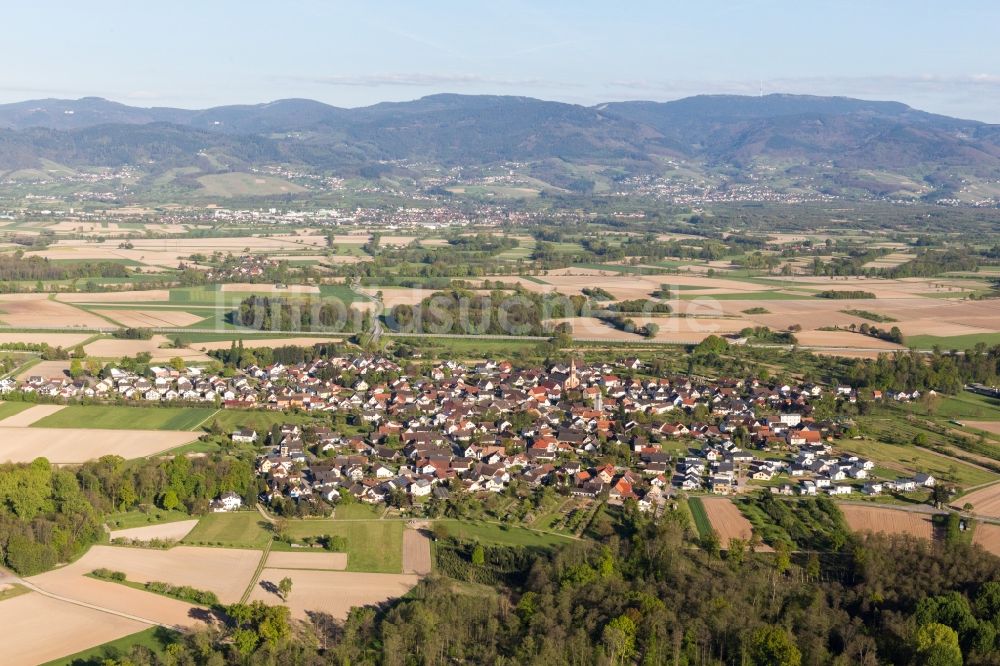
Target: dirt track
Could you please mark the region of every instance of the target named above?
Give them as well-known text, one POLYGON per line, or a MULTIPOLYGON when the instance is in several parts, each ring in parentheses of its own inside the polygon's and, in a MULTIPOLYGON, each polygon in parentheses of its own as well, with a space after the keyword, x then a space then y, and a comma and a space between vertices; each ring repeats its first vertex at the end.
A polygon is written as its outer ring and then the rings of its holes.
POLYGON ((403 572, 421 575, 429 574, 432 569, 431 546, 430 540, 426 534, 418 529, 406 528, 403 535, 403 552, 402 556, 403 572))

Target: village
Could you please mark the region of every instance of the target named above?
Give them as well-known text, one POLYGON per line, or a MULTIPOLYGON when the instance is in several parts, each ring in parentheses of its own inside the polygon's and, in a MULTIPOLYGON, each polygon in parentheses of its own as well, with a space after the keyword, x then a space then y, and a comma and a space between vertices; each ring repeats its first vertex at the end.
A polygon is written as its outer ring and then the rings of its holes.
MULTIPOLYGON (((268 410, 331 415, 315 424, 277 424, 267 433, 244 427, 228 434, 233 444, 260 447, 257 470, 267 487, 260 500, 335 504, 345 496, 370 504, 420 505, 432 499, 446 501, 452 493, 501 493, 513 484, 529 488, 552 486, 569 497, 620 504, 632 499, 642 511, 657 511, 678 492, 734 495, 763 487, 781 495, 834 495, 904 493, 932 487, 936 480, 928 474, 889 479, 875 478, 876 461, 834 449, 833 441, 844 433, 844 419, 814 419, 812 403, 827 394, 841 401, 857 402, 857 392, 846 386, 825 388, 815 384, 775 384, 752 379, 702 379, 684 376, 654 377, 636 357, 607 363, 517 369, 509 361, 487 361, 468 366, 452 361, 438 362, 408 375, 398 363, 382 356, 346 355, 292 365, 249 366, 228 376, 197 367, 150 366, 145 376, 112 365, 98 379, 31 376, 20 383, 4 382, 0 392, 20 391, 50 400, 87 399, 154 404, 211 404, 226 410, 268 410)), ((912 400, 917 394, 872 392, 866 400, 912 400)), ((234 498, 219 497, 214 510, 241 508, 234 498)))

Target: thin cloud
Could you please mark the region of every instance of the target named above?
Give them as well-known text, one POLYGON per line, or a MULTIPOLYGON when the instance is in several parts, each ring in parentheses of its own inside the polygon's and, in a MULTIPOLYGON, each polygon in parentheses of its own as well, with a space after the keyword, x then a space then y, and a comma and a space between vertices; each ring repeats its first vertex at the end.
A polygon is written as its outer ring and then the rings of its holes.
POLYGON ((464 87, 475 86, 519 87, 534 88, 564 88, 579 87, 575 84, 539 79, 510 79, 489 77, 473 74, 393 73, 383 74, 349 75, 336 75, 320 77, 288 77, 291 81, 312 83, 331 86, 358 87, 429 87, 452 86, 464 87))

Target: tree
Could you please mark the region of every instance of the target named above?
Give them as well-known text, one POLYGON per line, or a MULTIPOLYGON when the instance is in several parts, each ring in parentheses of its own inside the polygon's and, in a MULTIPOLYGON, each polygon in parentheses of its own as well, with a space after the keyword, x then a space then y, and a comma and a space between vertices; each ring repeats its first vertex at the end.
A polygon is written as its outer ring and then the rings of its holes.
POLYGON ((959 643, 958 633, 950 627, 937 623, 931 623, 920 626, 915 635, 915 646, 918 657, 917 662, 925 666, 960 666, 964 663, 959 643))
POLYGON ((178 508, 181 504, 176 492, 172 489, 168 489, 163 495, 161 499, 161 504, 162 508, 169 511, 178 508))
POLYGON ((293 582, 292 579, 286 576, 279 581, 278 586, 279 595, 280 595, 283 601, 287 601, 288 596, 292 589, 293 582))
POLYGON ((472 552, 471 559, 473 565, 478 566, 483 566, 485 563, 485 552, 483 546, 477 543, 472 552))
POLYGON ((627 663, 635 652, 635 641, 637 630, 635 622, 626 615, 620 615, 609 622, 604 628, 602 635, 602 640, 610 653, 611 663, 627 663))
POLYGON ((80 358, 75 357, 71 360, 69 369, 70 375, 73 379, 77 379, 83 376, 84 372, 83 364, 80 358))
POLYGON ((801 653, 786 630, 782 627, 771 625, 767 625, 758 629, 751 635, 747 649, 747 656, 751 665, 758 666, 799 666, 801 662, 801 653))
POLYGON ((182 357, 174 357, 170 359, 169 363, 172 369, 179 371, 183 371, 186 367, 185 362, 182 357))

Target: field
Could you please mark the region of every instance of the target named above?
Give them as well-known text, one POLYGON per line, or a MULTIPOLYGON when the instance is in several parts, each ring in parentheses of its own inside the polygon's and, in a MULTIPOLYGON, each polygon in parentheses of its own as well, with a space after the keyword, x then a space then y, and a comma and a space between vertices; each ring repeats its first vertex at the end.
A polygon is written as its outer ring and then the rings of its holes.
POLYGON ((404 573, 411 573, 421 575, 429 574, 432 569, 431 542, 428 536, 420 530, 409 528, 403 532, 403 542, 402 563, 404 573))
POLYGON ((76 464, 99 458, 104 455, 119 455, 128 459, 150 456, 188 443, 197 438, 198 433, 117 429, 44 428, 32 426, 27 428, 5 428, 0 439, 0 462, 30 462, 39 457, 46 457, 51 463, 64 464, 76 464))
POLYGON ((68 304, 48 299, 45 294, 17 294, 0 296, 0 323, 8 326, 20 328, 45 327, 63 327, 67 328, 86 327, 93 328, 107 326, 107 322, 96 315, 92 314, 68 304))
POLYGON ((150 340, 126 340, 107 338, 97 340, 86 345, 85 350, 88 355, 99 358, 116 360, 124 356, 135 356, 140 353, 147 352, 151 354, 153 361, 167 361, 175 357, 179 357, 190 362, 206 361, 210 360, 208 356, 194 349, 184 348, 180 349, 169 347, 170 342, 164 335, 154 335, 150 340))
POLYGON ((963 423, 968 427, 973 429, 982 430, 996 435, 1000 435, 1000 421, 967 421, 963 423))
POLYGON ((995 518, 1000 518, 1000 482, 974 491, 957 499, 954 504, 960 507, 971 503, 973 514, 995 518))
MULTIPOLYGON (((730 541, 735 538, 749 541, 753 534, 753 529, 751 524, 740 512, 729 498, 705 497, 701 498, 707 517, 713 528, 718 534, 722 548, 727 548, 730 541)), ((768 546, 761 546, 760 550, 769 550, 768 546)))
POLYGON ((403 522, 396 520, 376 520, 358 521, 336 520, 308 520, 288 521, 288 534, 297 539, 309 536, 331 535, 345 537, 347 544, 347 570, 354 572, 398 573, 402 572, 403 522))
POLYGON ((840 504, 841 510, 847 523, 851 530, 858 531, 883 532, 889 534, 906 534, 930 540, 934 538, 934 529, 930 514, 913 512, 896 509, 872 506, 864 506, 848 504, 840 504))
POLYGON ((238 172, 206 175, 197 178, 202 188, 196 193, 203 196, 234 197, 257 196, 305 192, 306 188, 286 180, 269 176, 238 172))
POLYGON ((2 426, 4 421, 34 406, 30 403, 18 402, 0 402, 0 426, 2 426))
POLYGON ((973 543, 979 545, 989 552, 1000 557, 1000 525, 990 524, 980 522, 975 525, 973 535, 973 543))
MULTIPOLYGON (((7 416, 0 421, 0 428, 17 427, 27 427, 46 417, 56 413, 64 408, 62 405, 30 405, 30 403, 19 403, 28 409, 17 409, 13 415, 7 416)), ((7 403, 10 404, 19 404, 17 403, 7 403)))
POLYGON ((323 611, 340 620, 344 620, 352 607, 376 604, 405 595, 420 580, 418 575, 404 574, 350 573, 346 572, 278 569, 265 568, 262 573, 250 596, 251 601, 259 600, 272 605, 282 603, 279 597, 270 589, 275 589, 279 580, 287 576, 293 580, 293 586, 286 604, 291 610, 294 618, 305 619, 308 611, 323 611))
POLYGON ((5 628, 0 643, 4 664, 8 666, 34 666, 147 629, 148 624, 50 598, 34 592, 0 602, 0 624, 5 628))
POLYGON ((334 570, 343 570, 347 568, 348 557, 345 553, 327 552, 312 552, 307 550, 302 552, 291 552, 273 551, 268 554, 266 566, 272 569, 334 570))
MULTIPOLYGON (((924 471, 942 479, 947 479, 962 486, 972 486, 997 480, 997 474, 986 469, 973 466, 956 459, 910 445, 900 445, 866 439, 864 440, 844 440, 839 446, 845 450, 876 461, 882 466, 902 476, 911 476, 918 471, 924 471)), ((895 419, 888 424, 899 426, 909 424, 897 424, 895 419)))
POLYGON ((541 547, 547 547, 569 543, 573 541, 571 537, 555 534, 538 532, 527 528, 490 523, 454 520, 440 520, 435 522, 444 525, 451 536, 460 540, 477 542, 487 545, 541 547))
POLYGON ((94 313, 116 322, 124 327, 137 328, 159 328, 182 327, 190 326, 201 321, 204 317, 180 310, 160 309, 150 309, 129 310, 123 309, 103 309, 93 310, 94 313))
POLYGON ((266 530, 267 523, 256 510, 231 513, 214 513, 203 516, 195 527, 186 537, 184 541, 189 544, 204 544, 230 546, 236 548, 261 548, 272 538, 266 530))
POLYGON ((115 530, 109 533, 109 539, 131 539, 143 541, 148 541, 156 539, 171 540, 182 540, 194 527, 198 520, 181 520, 152 525, 115 530))
POLYGON ((103 664, 106 660, 127 652, 134 646, 142 646, 157 654, 162 653, 168 645, 176 641, 180 634, 160 627, 151 627, 142 631, 57 659, 47 663, 42 666, 81 666, 81 664, 103 664))
POLYGON ((104 568, 125 573, 129 581, 141 583, 158 581, 216 592, 222 604, 238 601, 249 584, 261 558, 260 551, 241 549, 206 548, 177 546, 167 550, 95 545, 80 559, 67 567, 84 575, 98 568, 104 568))
POLYGON ((212 408, 150 407, 133 407, 90 405, 72 405, 36 422, 35 427, 56 428, 133 429, 144 430, 167 430, 188 431, 194 429, 207 420, 218 410, 212 408))
POLYGON ((41 344, 45 343, 53 347, 57 347, 70 348, 85 341, 91 337, 91 334, 81 333, 38 333, 16 332, 2 332, 0 335, 0 345, 16 343, 41 344))

